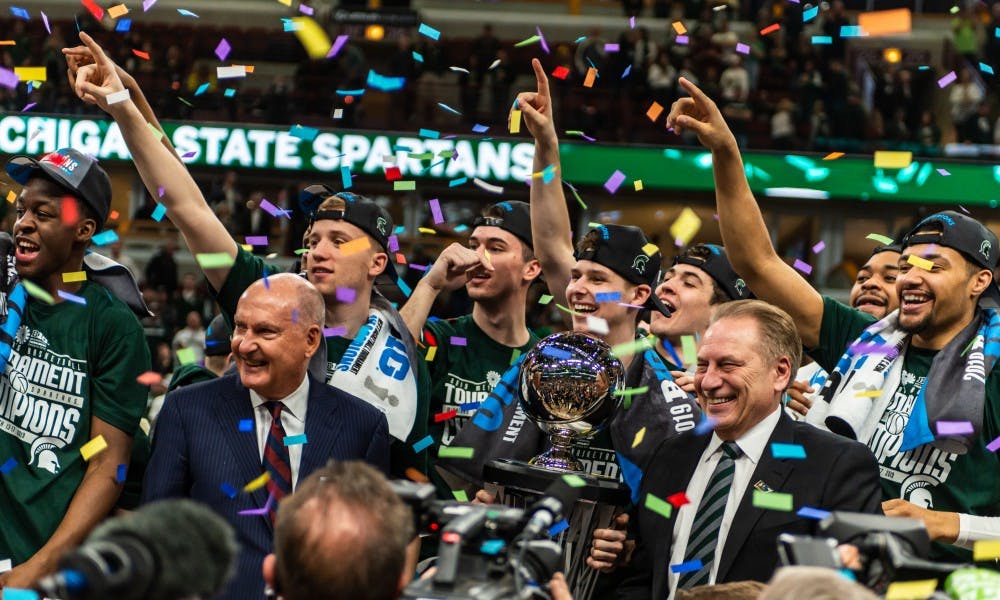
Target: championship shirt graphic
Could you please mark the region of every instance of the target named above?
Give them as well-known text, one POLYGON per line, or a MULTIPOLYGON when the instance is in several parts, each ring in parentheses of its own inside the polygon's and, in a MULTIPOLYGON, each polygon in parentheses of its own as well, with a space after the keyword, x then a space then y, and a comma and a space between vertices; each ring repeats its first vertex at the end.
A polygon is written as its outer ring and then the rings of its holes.
POLYGON ((941 451, 929 443, 905 452, 899 452, 904 430, 919 392, 926 380, 926 376, 917 376, 905 370, 901 373, 900 382, 869 441, 868 445, 878 461, 881 478, 900 485, 900 498, 924 508, 934 508, 933 491, 946 480, 958 455, 941 451))
POLYGON ((457 410, 456 417, 443 421, 442 440, 443 445, 450 445, 456 434, 475 413, 481 402, 485 400, 501 378, 501 374, 495 371, 489 371, 486 375, 486 380, 477 382, 462 378, 452 373, 448 373, 445 380, 445 397, 443 403, 443 412, 457 410))
POLYGON ((55 353, 50 351, 48 341, 42 332, 22 326, 18 331, 7 367, 6 377, 0 378, 0 432, 15 437, 29 447, 29 468, 56 473, 61 469, 58 450, 74 443, 84 401, 84 387, 86 380, 86 361, 55 353))

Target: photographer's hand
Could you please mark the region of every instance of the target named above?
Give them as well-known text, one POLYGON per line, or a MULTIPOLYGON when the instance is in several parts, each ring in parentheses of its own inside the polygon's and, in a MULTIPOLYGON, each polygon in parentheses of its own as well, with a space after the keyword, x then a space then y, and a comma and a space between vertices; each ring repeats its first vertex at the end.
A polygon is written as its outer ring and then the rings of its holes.
POLYGON ((552 600, 573 600, 572 596, 562 572, 556 572, 550 581, 549 588, 552 600))
POLYGON ((959 533, 959 513, 932 510, 923 508, 902 499, 892 499, 882 503, 882 508, 885 515, 892 517, 905 517, 918 519, 923 522, 932 541, 936 541, 951 544, 957 540, 959 533))

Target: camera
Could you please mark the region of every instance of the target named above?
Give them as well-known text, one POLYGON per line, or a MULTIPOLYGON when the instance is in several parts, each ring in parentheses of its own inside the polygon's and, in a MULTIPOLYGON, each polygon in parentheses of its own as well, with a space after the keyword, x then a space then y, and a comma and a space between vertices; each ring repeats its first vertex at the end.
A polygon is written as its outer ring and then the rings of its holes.
POLYGON ((526 509, 448 501, 434 500, 434 486, 396 480, 392 485, 394 490, 410 507, 413 512, 417 531, 423 536, 436 536, 439 543, 437 570, 432 577, 413 582, 404 590, 402 598, 421 599, 463 600, 467 599, 500 600, 519 598, 549 598, 547 586, 554 573, 562 568, 564 560, 560 545, 548 539, 549 528, 563 519, 563 507, 571 508, 576 499, 567 497, 570 488, 550 488, 540 500, 526 509))

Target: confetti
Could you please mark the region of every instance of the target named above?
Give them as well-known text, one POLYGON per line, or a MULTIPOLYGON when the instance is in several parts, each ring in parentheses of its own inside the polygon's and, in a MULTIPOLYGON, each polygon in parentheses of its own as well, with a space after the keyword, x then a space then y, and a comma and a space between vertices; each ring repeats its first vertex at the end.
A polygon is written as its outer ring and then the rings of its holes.
POLYGON ((509 133, 515 134, 520 133, 521 121, 521 110, 512 110, 510 113, 510 118, 509 133))
POLYGON ((268 473, 265 472, 245 485, 243 489, 244 492, 252 492, 265 486, 270 478, 268 473))
POLYGON ((689 207, 685 207, 678 216, 669 229, 670 236, 681 245, 687 245, 700 229, 702 221, 698 215, 689 207))
POLYGON ((283 440, 283 446, 289 446, 302 445, 307 444, 307 435, 303 433, 298 435, 286 436, 283 440))
POLYGON ((193 364, 197 362, 197 359, 192 348, 181 348, 176 351, 176 353, 178 360, 181 365, 193 364))
POLYGON ((14 203, 16 200, 16 194, 15 194, 13 190, 9 191, 6 198, 9 203, 14 203))
POLYGON ((694 365, 697 361, 697 349, 694 336, 690 335, 681 335, 682 350, 682 354, 684 362, 689 365, 694 365))
POLYGON ((633 438, 632 448, 635 448, 641 444, 644 438, 646 431, 646 427, 642 427, 635 435, 634 440, 633 438))
POLYGON ((503 194, 503 188, 500 186, 490 184, 482 180, 477 177, 473 177, 473 182, 476 186, 490 193, 496 194, 498 195, 503 194))
POLYGON ((830 511, 827 511, 810 507, 801 507, 796 513, 797 516, 818 520, 822 520, 831 515, 830 511))
POLYGON ((86 299, 82 297, 65 291, 60 289, 61 290, 57 290, 57 295, 62 299, 82 305, 86 305, 86 299))
POLYGON ((418 134, 421 137, 432 139, 440 139, 440 134, 438 131, 421 128, 418 134))
POLYGON ((240 419, 238 426, 238 430, 241 432, 250 432, 254 431, 254 423, 253 419, 240 419))
POLYGON ((349 166, 344 165, 340 167, 342 183, 342 187, 346 190, 351 188, 353 186, 353 182, 352 177, 349 166))
POLYGON ((740 54, 749 55, 750 51, 750 46, 746 44, 742 43, 737 43, 736 48, 736 52, 740 54))
POLYGON ((786 458, 791 459, 806 459, 806 453, 804 447, 798 444, 775 443, 771 443, 771 452, 774 459, 782 459, 786 458))
POLYGON ((791 511, 793 507, 793 498, 791 494, 775 492, 766 492, 755 489, 753 495, 752 503, 754 507, 779 511, 791 511))
POLYGON ((610 332, 609 326, 607 320, 603 318, 590 315, 586 315, 586 327, 589 332, 602 336, 608 335, 610 332))
POLYGON ((116 471, 116 482, 122 483, 126 480, 127 476, 128 464, 118 464, 116 471))
POLYGON ((670 566, 671 571, 678 574, 683 573, 700 571, 703 567, 703 563, 699 558, 682 563, 671 565, 670 566))
POLYGON ((432 27, 424 23, 420 23, 418 29, 418 33, 427 37, 434 40, 438 40, 440 37, 440 32, 432 27))
POLYGON ((973 554, 973 558, 975 562, 993 560, 1000 558, 1000 540, 995 539, 993 540, 979 540, 974 543, 973 554))
POLYGON ((683 35, 687 33, 687 29, 681 21, 676 21, 672 23, 672 26, 677 35, 683 35))
POLYGON ((310 58, 314 60, 326 58, 329 52, 333 48, 331 42, 324 28, 309 16, 303 16, 299 17, 293 17, 292 20, 298 27, 294 34, 301 44, 310 58))
POLYGON ((690 504, 690 501, 683 490, 672 495, 667 497, 667 501, 676 508, 679 508, 684 505, 690 504))
POLYGON ((604 184, 604 188, 611 194, 615 194, 618 189, 626 177, 620 170, 615 170, 604 184))
POLYGON ((203 269, 220 268, 230 268, 234 263, 236 259, 225 252, 219 253, 200 253, 195 255, 197 262, 203 269))
POLYGON ((660 515, 668 519, 671 517, 673 506, 669 503, 650 493, 648 493, 646 497, 644 505, 647 509, 660 515))
POLYGON ((438 458, 472 459, 474 455, 474 448, 470 447, 440 447, 438 450, 438 458))
POLYGON ((620 48, 619 44, 615 43, 605 43, 604 48, 604 53, 612 53, 619 52, 620 48))
POLYGON ((0 559, 0 573, 3 573, 12 570, 12 559, 7 558, 5 559, 0 559))
POLYGON ((553 296, 547 294, 543 294, 539 297, 538 304, 542 305, 546 305, 550 303, 553 299, 553 296))
POLYGON ((583 85, 588 88, 592 87, 595 81, 597 74, 597 70, 591 66, 587 71, 583 85))
POLYGON ((902 169, 908 167, 912 162, 912 152, 906 151, 876 151, 874 155, 874 164, 875 168, 895 169, 902 169))
POLYGON ((228 41, 224 38, 222 38, 216 47, 214 52, 220 61, 223 61, 227 58, 231 51, 231 46, 228 41))
MULTIPOLYGON (((440 413, 433 415, 433 421, 436 423, 441 422, 452 419, 457 416, 458 412, 456 409, 451 410, 440 413)), ((432 350, 437 348, 432 346, 432 350)))
POLYGON ((64 272, 62 275, 62 279, 64 283, 68 283, 86 281, 87 279, 87 275, 86 271, 78 271, 74 272, 64 272))
POLYGON ((141 374, 135 380, 142 385, 151 386, 160 383, 163 379, 162 375, 154 371, 148 371, 141 374))
POLYGON ((455 109, 442 102, 438 102, 437 105, 444 110, 445 110, 461 117, 462 113, 455 109))
POLYGON ((835 160, 840 158, 844 156, 846 154, 842 152, 832 152, 821 159, 824 160, 835 160))
POLYGON ((54 304, 54 298, 45 290, 30 280, 26 279, 21 281, 22 284, 29 295, 47 304, 54 304))
POLYGON ((123 90, 109 94, 105 98, 107 104, 110 105, 116 104, 128 100, 130 97, 130 93, 128 89, 123 89, 123 90))
POLYGON ((393 187, 394 191, 414 191, 416 188, 416 182, 412 180, 402 181, 404 180, 393 181, 393 187))
POLYGON ((759 31, 760 36, 765 36, 776 31, 780 30, 781 27, 779 23, 775 23, 759 31))
POLYGON ((693 431, 697 435, 703 435, 713 430, 718 421, 710 417, 705 417, 698 423, 693 431))
POLYGON ((907 262, 912 265, 917 267, 928 271, 932 270, 934 265, 932 261, 915 255, 908 255, 907 262))
POLYGON ((812 251, 815 255, 819 253, 825 249, 825 243, 824 241, 820 241, 812 247, 812 251))
POLYGON ((449 187, 456 187, 464 184, 469 180, 465 177, 461 177, 463 178, 459 178, 452 180, 449 181, 449 187))
POLYGON ((88 461, 95 456, 107 449, 108 445, 103 435, 98 435, 97 437, 93 438, 82 446, 81 445, 80 452, 84 461, 88 461))
POLYGON ((143 0, 143 11, 146 12, 158 1, 156 0, 143 0))
POLYGON ((986 447, 990 452, 997 452, 1000 448, 1000 437, 997 438, 990 442, 986 447))
POLYGON ((951 176, 950 172, 945 169, 939 168, 938 167, 937 171, 940 175, 945 176, 951 176))
POLYGON ((331 327, 323 329, 323 333, 324 337, 331 337, 346 336, 347 330, 345 326, 339 326, 337 327, 331 327))
POLYGON ((569 74, 569 69, 564 66, 557 66, 552 73, 552 77, 556 79, 565 80, 569 74))
POLYGON ((267 236, 245 236, 245 243, 254 246, 268 246, 268 240, 267 236))
POLYGON ((43 67, 15 67, 14 72, 18 77, 20 81, 47 81, 47 67, 41 66, 43 67))
POLYGON ((19 76, 13 71, 0 67, 0 85, 7 88, 12 89, 16 88, 20 80, 19 76))
POLYGON ((812 266, 805 262, 799 259, 795 259, 793 266, 795 269, 807 275, 811 274, 812 266))
POLYGON ((520 41, 514 44, 514 47, 523 47, 540 41, 541 38, 537 35, 535 35, 520 41))
MULTIPOLYGON (((553 525, 549 528, 548 533, 550 537, 554 537, 569 528, 569 525, 565 518, 557 523, 553 525)), ((496 541, 503 541, 501 540, 493 540, 496 541)))
POLYGON ((814 45, 832 45, 832 36, 823 36, 813 35, 811 38, 811 43, 814 45))
POLYGON ((937 421, 936 424, 937 434, 940 436, 959 435, 974 434, 974 428, 971 422, 967 421, 937 421))
POLYGON ((880 36, 911 33, 912 27, 912 17, 910 9, 902 8, 903 9, 885 10, 858 13, 858 25, 868 36, 880 36))
POLYGON ((25 9, 20 7, 12 6, 8 8, 14 17, 20 18, 24 20, 30 20, 29 12, 25 9))
POLYGON ((840 29, 840 37, 844 38, 859 37, 863 37, 868 34, 859 26, 853 25, 842 25, 840 29))
POLYGON ((980 62, 978 64, 980 71, 981 71, 990 75, 995 75, 993 67, 984 63, 980 62))
POLYGON ((662 113, 665 108, 659 103, 654 100, 652 104, 649 108, 646 113, 646 115, 651 121, 655 122, 662 113))
POLYGON ((81 0, 81 2, 86 9, 90 12, 97 21, 101 21, 104 15, 104 9, 99 6, 92 0, 81 0))
POLYGON ((339 249, 342 255, 346 256, 351 254, 369 249, 370 247, 369 236, 363 236, 354 240, 341 244, 339 249))
POLYGON ((621 292, 616 291, 614 292, 600 292, 595 295, 595 299, 598 303, 611 302, 621 302, 621 292))
POLYGON ((307 141, 312 141, 315 139, 319 132, 318 128, 295 125, 288 131, 290 136, 307 141))
POLYGON ((336 56, 344 46, 348 40, 349 36, 345 34, 346 35, 338 35, 335 40, 325 58, 332 58, 336 56))
POLYGON ((889 237, 874 233, 866 235, 866 239, 872 240, 877 242, 882 245, 890 245, 894 243, 893 239, 889 237))
POLYGON ((189 17, 198 18, 200 17, 197 14, 185 9, 177 9, 177 11, 180 15, 189 17))
POLYGON ((15 458, 9 457, 0 467, 0 474, 6 475, 10 473, 18 464, 15 458))
POLYGON ((577 488, 586 486, 587 484, 583 478, 578 475, 574 474, 566 474, 561 477, 565 483, 571 487, 577 488))
POLYGON ((943 88, 954 82, 957 78, 955 71, 951 71, 937 81, 939 88, 943 88))
POLYGON ((163 205, 158 203, 151 214, 151 217, 154 221, 161 222, 167 211, 167 207, 163 205))
POLYGON ((467 494, 464 490, 453 490, 452 492, 457 501, 462 502, 469 502, 467 494))
POLYGON ((245 66, 241 65, 235 65, 237 66, 217 67, 217 79, 228 79, 245 77, 247 72, 245 66))
POLYGON ((923 600, 933 595, 937 587, 937 579, 926 579, 928 580, 907 581, 903 582, 897 581, 890 583, 885 595, 885 600, 923 600))
POLYGON ((5 587, 3 595, 4 600, 39 600, 40 597, 38 592, 33 590, 12 588, 13 587, 5 587))
POLYGON ((640 179, 633 181, 634 189, 634 190, 638 192, 643 190, 643 183, 641 179, 640 179))
POLYGON ((818 6, 814 6, 806 9, 802 13, 803 22, 807 22, 813 19, 818 15, 819 8, 818 6))

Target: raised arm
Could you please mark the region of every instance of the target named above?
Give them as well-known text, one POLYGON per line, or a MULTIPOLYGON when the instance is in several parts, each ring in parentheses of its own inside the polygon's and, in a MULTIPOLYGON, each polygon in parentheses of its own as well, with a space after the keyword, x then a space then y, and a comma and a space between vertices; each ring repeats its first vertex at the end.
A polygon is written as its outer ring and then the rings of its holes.
POLYGON ((565 289, 570 279, 570 273, 575 263, 570 220, 562 187, 558 140, 553 121, 553 108, 546 74, 539 60, 532 58, 532 66, 536 75, 537 92, 520 92, 512 110, 520 110, 524 122, 535 141, 533 172, 530 191, 530 213, 534 252, 539 261, 551 294, 559 304, 566 304, 565 289), (550 166, 554 167, 554 173, 548 182, 540 175, 550 166))
MULTIPOLYGON (((239 247, 208 205, 193 178, 170 146, 161 142, 163 135, 157 124, 147 118, 153 114, 145 101, 132 98, 110 104, 106 100, 107 96, 126 89, 118 73, 118 68, 89 35, 81 31, 80 36, 95 62, 76 68, 75 92, 83 101, 96 104, 114 118, 132 155, 134 163, 147 188, 167 209, 167 215, 183 235, 192 254, 224 253, 235 259, 239 247), (163 189, 163 197, 158 197, 159 188, 163 189), (147 115, 138 107, 144 104, 147 115)), ((227 267, 204 270, 206 277, 215 289, 220 289, 229 271, 227 267)))
POLYGON ((679 83, 691 96, 675 101, 667 118, 667 127, 672 127, 678 134, 686 128, 696 133, 700 142, 712 152, 718 216, 723 242, 732 265, 757 297, 781 308, 792 316, 804 345, 810 347, 818 345, 823 308, 822 298, 812 286, 778 256, 771 244, 765 223, 745 176, 744 167, 735 138, 715 103, 686 78, 680 78, 679 83))
POLYGON ((420 339, 422 330, 435 300, 443 290, 456 290, 467 282, 470 273, 481 268, 487 271, 493 271, 492 265, 477 252, 458 243, 453 243, 442 251, 426 274, 418 283, 406 303, 399 312, 415 341, 420 339))

